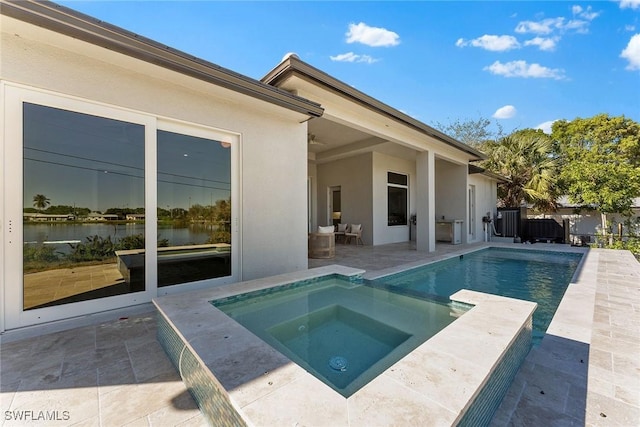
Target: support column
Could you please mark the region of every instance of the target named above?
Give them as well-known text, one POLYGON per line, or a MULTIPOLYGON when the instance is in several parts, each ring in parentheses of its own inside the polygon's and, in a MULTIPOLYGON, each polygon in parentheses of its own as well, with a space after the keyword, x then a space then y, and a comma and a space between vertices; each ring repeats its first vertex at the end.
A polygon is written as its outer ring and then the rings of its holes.
POLYGON ((416 212, 417 216, 416 237, 416 247, 418 251, 426 251, 431 252, 435 251, 435 157, 432 151, 418 153, 416 160, 416 181, 417 185, 416 198, 416 212))

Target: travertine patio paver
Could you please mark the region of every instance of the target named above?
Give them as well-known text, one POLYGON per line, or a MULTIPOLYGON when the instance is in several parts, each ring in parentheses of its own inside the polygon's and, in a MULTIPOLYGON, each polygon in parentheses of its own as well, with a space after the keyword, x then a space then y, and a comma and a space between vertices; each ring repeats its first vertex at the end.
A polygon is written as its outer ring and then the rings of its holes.
POLYGON ((156 313, 151 311, 144 314, 22 340, 0 343, 0 405, 2 426, 45 425, 61 426, 72 425, 119 426, 123 425, 162 426, 180 425, 203 426, 207 424, 183 383, 156 340, 156 313), (55 417, 52 421, 43 421, 44 416, 55 417))
POLYGON ((540 346, 530 352, 493 420, 493 426, 515 426, 548 425, 571 426, 640 426, 640 265, 629 252, 599 249, 592 249, 587 256, 591 259, 582 269, 568 289, 540 346))
MULTIPOLYGON (((55 422, 55 426, 71 425, 78 421, 82 425, 110 426, 119 424, 203 426, 207 424, 155 339, 154 313, 134 308, 128 319, 118 320, 119 314, 107 322, 50 333, 56 326, 40 327, 41 332, 11 333, 0 337, 0 426, 25 425, 5 417, 5 410, 20 409, 24 411, 68 410, 72 418, 67 422, 55 422)), ((582 270, 579 279, 595 290, 591 307, 587 307, 588 327, 564 321, 558 315, 555 337, 548 335, 539 347, 530 353, 494 421, 494 426, 567 425, 640 425, 640 312, 640 266, 627 251, 590 250, 593 257, 589 267, 582 270), (577 339, 567 339, 558 335, 572 324, 577 327, 570 329, 577 339), (590 342, 579 341, 586 336, 590 342)), ((434 254, 417 253, 410 243, 375 247, 338 245, 336 258, 332 260, 310 260, 309 267, 331 264, 339 264, 365 269, 373 276, 403 264, 415 263, 468 250, 469 246, 438 245, 438 252, 434 254)), ((559 245, 532 245, 531 249, 570 249, 559 245)), ((588 298, 576 291, 574 297, 588 304, 588 298)), ((585 320, 585 313, 576 312, 577 319, 585 320)), ((573 305, 569 294, 565 304, 573 305)))

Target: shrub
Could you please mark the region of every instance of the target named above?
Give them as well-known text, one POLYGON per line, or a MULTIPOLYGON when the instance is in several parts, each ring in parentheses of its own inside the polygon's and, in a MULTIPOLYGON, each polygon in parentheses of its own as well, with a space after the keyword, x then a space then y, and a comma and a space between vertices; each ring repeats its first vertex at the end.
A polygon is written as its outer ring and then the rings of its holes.
POLYGON ((24 262, 54 262, 59 260, 58 254, 53 246, 46 245, 42 244, 35 245, 25 244, 23 248, 23 258, 24 262))
POLYGON ((75 262, 86 261, 103 260, 113 256, 117 246, 112 241, 110 235, 105 238, 98 235, 86 237, 86 242, 75 244, 69 244, 72 250, 67 256, 68 259, 75 262))

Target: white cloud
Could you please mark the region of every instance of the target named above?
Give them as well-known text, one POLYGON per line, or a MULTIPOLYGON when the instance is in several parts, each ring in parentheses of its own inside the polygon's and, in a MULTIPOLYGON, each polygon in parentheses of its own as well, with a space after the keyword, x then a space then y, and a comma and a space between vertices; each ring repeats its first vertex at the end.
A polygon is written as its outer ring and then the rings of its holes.
POLYGON ((492 74, 501 75, 505 77, 539 78, 550 78, 558 80, 565 79, 564 70, 560 69, 553 69, 542 66, 536 63, 528 64, 523 60, 504 63, 497 61, 491 65, 483 68, 483 70, 491 72, 492 74))
POLYGON ((635 31, 636 27, 633 25, 625 25, 625 31, 627 31, 631 32, 635 31))
POLYGON ((625 8, 637 9, 640 8, 640 0, 624 0, 620 1, 620 8, 624 9, 625 8))
POLYGON ((564 17, 548 18, 537 21, 522 21, 518 23, 515 29, 515 33, 525 34, 548 35, 557 32, 563 32, 588 33, 590 23, 601 14, 598 12, 594 12, 590 6, 585 9, 579 6, 573 6, 572 11, 574 18, 567 21, 564 17))
POLYGON ((536 37, 524 42, 525 46, 538 46, 539 49, 543 51, 551 51, 555 50, 556 44, 560 37, 546 38, 540 37, 536 37))
POLYGON ((347 43, 360 43, 374 47, 382 47, 395 46, 400 43, 400 38, 398 34, 385 28, 371 27, 362 22, 357 24, 350 24, 348 32, 346 33, 347 39, 347 43))
POLYGON ((517 111, 515 107, 512 105, 506 105, 497 109, 495 112, 492 117, 498 119, 507 119, 511 118, 515 116, 517 111))
POLYGON ((540 21, 523 21, 519 22, 515 29, 515 32, 520 33, 529 33, 546 35, 551 33, 557 29, 562 28, 564 22, 564 18, 560 17, 556 18, 550 18, 544 19, 540 21))
POLYGON ((475 39, 467 41, 461 38, 456 42, 456 46, 461 47, 469 46, 469 45, 491 51, 506 51, 520 47, 519 43, 515 37, 508 35, 503 35, 499 36, 495 35, 484 35, 475 39))
POLYGON ((569 21, 561 27, 561 29, 566 30, 572 30, 578 33, 584 34, 588 33, 589 22, 584 20, 578 20, 580 19, 576 20, 571 20, 569 21))
POLYGON ((625 49, 621 52, 620 57, 627 59, 629 63, 626 68, 628 70, 640 70, 640 33, 632 36, 628 44, 625 49))
POLYGON ((347 53, 341 54, 334 56, 330 56, 330 60, 338 62, 352 62, 352 63, 356 62, 360 63, 362 62, 370 64, 380 61, 368 55, 362 55, 356 54, 352 52, 347 53))
POLYGON ((557 119, 555 120, 547 121, 540 124, 535 127, 534 129, 539 129, 543 131, 545 133, 550 135, 552 132, 552 126, 555 121, 557 121, 557 119))
POLYGON ((583 9, 582 7, 578 6, 573 6, 572 9, 573 14, 581 17, 589 21, 593 20, 594 19, 600 15, 600 12, 595 12, 593 11, 591 6, 588 6, 587 9, 583 9))

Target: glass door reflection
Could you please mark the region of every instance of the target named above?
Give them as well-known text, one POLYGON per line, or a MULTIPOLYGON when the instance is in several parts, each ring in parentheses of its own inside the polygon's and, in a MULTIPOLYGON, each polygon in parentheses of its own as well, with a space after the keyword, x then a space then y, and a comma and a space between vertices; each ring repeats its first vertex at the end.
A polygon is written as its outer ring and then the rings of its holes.
POLYGON ((29 310, 136 292, 145 291, 144 259, 140 260, 140 273, 133 278, 122 269, 118 254, 123 251, 144 251, 144 139, 145 129, 143 125, 33 104, 23 103, 23 230, 24 234, 23 255, 23 310, 29 310))
POLYGON ((166 131, 158 131, 157 141, 158 167, 157 197, 158 201, 158 287, 173 285, 230 276, 232 271, 231 258, 231 155, 230 144, 209 139, 166 131))

